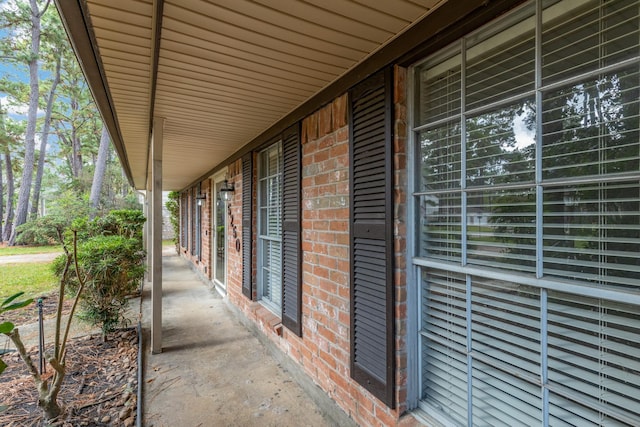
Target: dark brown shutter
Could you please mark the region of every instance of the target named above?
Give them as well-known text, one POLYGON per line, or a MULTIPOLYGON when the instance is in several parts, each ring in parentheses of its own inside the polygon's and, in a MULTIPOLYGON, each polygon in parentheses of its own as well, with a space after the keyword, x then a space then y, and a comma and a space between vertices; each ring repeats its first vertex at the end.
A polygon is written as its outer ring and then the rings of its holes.
POLYGON ((181 244, 182 247, 187 248, 188 244, 188 202, 187 193, 184 191, 181 195, 181 211, 182 219, 181 226, 182 224, 181 235, 182 239, 181 244))
POLYGON ((195 218, 196 216, 195 225, 196 225, 195 232, 195 254, 199 262, 203 259, 201 257, 202 247, 202 206, 197 202, 199 202, 198 198, 201 194, 201 183, 198 183, 195 192, 195 218))
POLYGON ((252 299, 252 205, 252 190, 253 170, 252 153, 248 153, 242 159, 242 289, 243 293, 247 298, 252 299))
POLYGON ((191 224, 190 235, 191 233, 190 242, 190 251, 191 255, 195 255, 196 241, 196 235, 197 231, 196 226, 196 189, 192 187, 190 190, 190 220, 191 224))
POLYGON ((350 226, 351 244, 351 374, 354 379, 390 407, 394 407, 394 359, 393 236, 392 178, 393 174, 392 141, 392 73, 390 69, 376 73, 350 91, 350 172, 351 222, 350 226))
POLYGON ((301 155, 299 133, 299 128, 297 124, 283 132, 283 155, 282 234, 282 321, 284 326, 300 336, 302 332, 301 323, 301 253, 300 232, 301 226, 300 222, 301 164, 301 155))

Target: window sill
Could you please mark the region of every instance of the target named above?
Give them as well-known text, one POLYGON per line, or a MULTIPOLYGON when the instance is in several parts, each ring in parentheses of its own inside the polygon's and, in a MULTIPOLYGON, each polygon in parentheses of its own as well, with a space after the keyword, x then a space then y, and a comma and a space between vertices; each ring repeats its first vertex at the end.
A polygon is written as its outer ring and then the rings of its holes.
POLYGON ((266 331, 271 331, 281 338, 283 329, 281 318, 278 316, 266 306, 260 302, 254 302, 251 306, 250 310, 255 320, 261 325, 262 329, 266 331))

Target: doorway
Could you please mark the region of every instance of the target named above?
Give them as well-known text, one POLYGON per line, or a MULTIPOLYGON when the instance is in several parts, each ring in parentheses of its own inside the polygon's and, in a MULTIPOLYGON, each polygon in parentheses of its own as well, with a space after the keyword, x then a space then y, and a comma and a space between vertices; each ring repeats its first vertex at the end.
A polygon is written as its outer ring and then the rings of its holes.
POLYGON ((226 280, 227 244, 226 203, 220 196, 220 190, 224 182, 224 175, 214 178, 214 197, 212 197, 213 204, 212 209, 213 214, 212 247, 212 260, 213 272, 212 279, 217 288, 226 293, 226 280))

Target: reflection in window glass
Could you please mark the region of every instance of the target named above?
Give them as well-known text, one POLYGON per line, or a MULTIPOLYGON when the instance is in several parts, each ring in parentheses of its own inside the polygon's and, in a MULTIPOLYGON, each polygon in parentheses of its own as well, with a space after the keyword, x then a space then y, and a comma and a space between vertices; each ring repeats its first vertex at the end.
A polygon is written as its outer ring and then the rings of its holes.
POLYGON ((534 99, 529 99, 519 103, 506 106, 500 109, 487 112, 467 119, 466 124, 467 139, 466 148, 467 172, 466 176, 468 186, 485 186, 518 182, 533 182, 535 168, 535 140, 522 131, 522 124, 532 127, 535 121, 534 99), (516 136, 516 131, 521 134, 516 136))
POLYGON ((421 191, 431 191, 459 189, 461 176, 460 171, 461 166, 460 162, 461 138, 460 131, 461 127, 459 123, 450 123, 431 129, 425 130, 420 133, 420 145, 419 152, 421 163, 421 191))

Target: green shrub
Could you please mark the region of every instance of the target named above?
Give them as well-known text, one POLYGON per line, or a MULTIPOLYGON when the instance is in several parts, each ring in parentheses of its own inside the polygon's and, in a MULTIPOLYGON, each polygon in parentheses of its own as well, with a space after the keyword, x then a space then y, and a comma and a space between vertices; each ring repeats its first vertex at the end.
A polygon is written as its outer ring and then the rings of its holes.
POLYGON ((115 210, 110 212, 106 216, 94 219, 97 230, 102 230, 102 234, 109 235, 118 235, 130 238, 137 239, 141 242, 142 240, 142 230, 146 219, 141 210, 115 210))
POLYGON ((59 243, 58 230, 64 230, 66 225, 63 219, 57 216, 47 216, 39 217, 33 220, 27 222, 17 227, 17 234, 16 243, 20 245, 39 246, 51 245, 59 243))
POLYGON ((180 207, 179 204, 180 196, 180 192, 173 191, 168 194, 168 200, 165 205, 170 215, 170 222, 174 233, 173 240, 177 252, 179 252, 179 237, 180 233, 179 218, 179 211, 180 207))
POLYGON ((96 325, 100 325, 104 336, 115 329, 123 318, 126 307, 127 297, 135 293, 144 275, 144 253, 141 251, 137 240, 115 235, 113 236, 99 236, 93 237, 81 244, 78 250, 79 264, 87 280, 85 289, 81 303, 82 309, 82 315, 96 325))
POLYGON ((83 216, 75 218, 65 233, 65 240, 68 241, 72 238, 72 230, 77 231, 78 241, 82 242, 92 237, 103 235, 117 235, 137 239, 142 247, 142 230, 146 219, 141 210, 114 210, 101 217, 90 220, 88 216, 83 216))
MULTIPOLYGON (((104 338, 123 321, 128 297, 136 292, 145 272, 144 263, 145 254, 142 248, 142 229, 145 219, 141 211, 131 210, 115 210, 102 217, 89 220, 85 216, 75 220, 72 227, 78 231, 77 258, 80 272, 85 279, 85 286, 81 299, 81 315, 95 325, 101 325, 104 338)), ((75 271, 70 270, 67 279, 67 289, 74 293, 79 285, 75 271)), ((61 277, 65 262, 65 256, 60 256, 52 264, 56 276, 61 277)))

